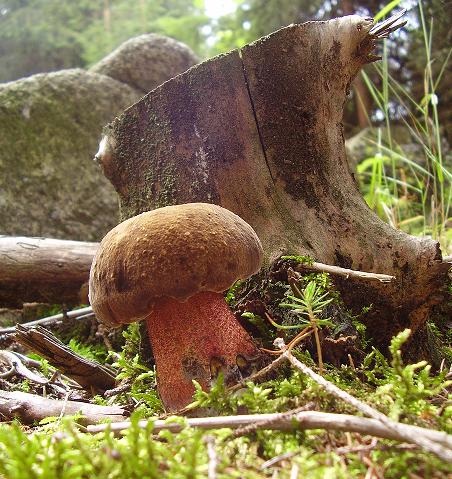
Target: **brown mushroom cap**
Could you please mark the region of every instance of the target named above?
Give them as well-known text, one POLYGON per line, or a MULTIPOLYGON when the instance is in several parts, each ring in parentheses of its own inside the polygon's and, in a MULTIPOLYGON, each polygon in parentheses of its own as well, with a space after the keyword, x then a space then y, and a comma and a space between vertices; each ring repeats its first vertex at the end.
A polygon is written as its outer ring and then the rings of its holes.
POLYGON ((261 243, 251 226, 238 216, 226 209, 216 205, 204 203, 192 203, 166 207, 143 213, 120 223, 104 237, 91 265, 89 285, 90 302, 97 317, 107 325, 116 326, 144 319, 151 311, 154 303, 159 297, 171 297, 183 301, 202 291, 223 292, 237 280, 247 278, 260 268, 263 252, 261 243))

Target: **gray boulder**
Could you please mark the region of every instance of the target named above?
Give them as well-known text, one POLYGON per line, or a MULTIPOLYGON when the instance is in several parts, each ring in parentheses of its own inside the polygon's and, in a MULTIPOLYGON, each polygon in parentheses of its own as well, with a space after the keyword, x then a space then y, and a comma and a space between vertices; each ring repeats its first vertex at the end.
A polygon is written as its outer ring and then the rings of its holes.
POLYGON ((39 74, 20 80, 0 85, 0 233, 10 235, 45 236, 78 240, 98 240, 117 220, 117 203, 113 189, 92 160, 96 151, 102 128, 115 114, 139 99, 140 95, 132 88, 109 77, 76 69, 46 74, 39 74))
POLYGON ((162 43, 161 37, 146 35, 124 44, 131 60, 128 68, 126 56, 118 63, 113 55, 114 62, 101 62, 91 71, 75 69, 37 75, 0 85, 0 234, 55 237, 65 239, 97 241, 118 222, 117 196, 111 184, 104 178, 99 167, 92 160, 97 150, 103 127, 143 95, 143 89, 169 78, 190 66, 196 60, 186 47, 172 40, 162 43), (151 59, 149 51, 159 51, 163 58, 163 44, 168 46, 168 61, 151 59), (174 58, 180 58, 175 65, 170 61, 174 47, 178 52, 174 58), (117 78, 96 72, 95 69, 109 72, 117 78), (151 45, 157 38, 159 47, 151 45), (130 50, 130 45, 135 45, 136 50, 130 50), (114 65, 123 65, 115 70, 114 65), (145 60, 138 61, 141 55, 145 60))
POLYGON ((127 41, 98 63, 91 68, 92 72, 103 74, 120 81, 128 84, 143 93, 147 93, 165 81, 186 70, 198 62, 198 58, 194 54, 186 45, 173 39, 155 34, 144 34, 127 41))

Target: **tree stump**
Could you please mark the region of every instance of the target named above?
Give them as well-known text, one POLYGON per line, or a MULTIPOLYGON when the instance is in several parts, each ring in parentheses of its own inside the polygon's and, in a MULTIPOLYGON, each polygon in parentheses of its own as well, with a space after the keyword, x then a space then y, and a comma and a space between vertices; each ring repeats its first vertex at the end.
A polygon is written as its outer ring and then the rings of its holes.
POLYGON ((415 238, 394 229, 377 217, 364 202, 348 164, 345 152, 342 119, 344 106, 351 82, 363 65, 377 59, 372 53, 379 35, 372 33, 372 21, 358 16, 348 16, 328 21, 291 25, 242 48, 204 62, 156 88, 107 126, 97 159, 119 195, 122 219, 162 206, 192 202, 211 202, 229 209, 251 224, 262 241, 268 266, 283 254, 308 254, 321 262, 357 270, 395 275, 396 280, 389 284, 362 280, 355 282, 340 279, 336 283, 348 306, 358 312, 365 306, 373 305, 366 319, 367 329, 376 346, 385 346, 396 332, 408 326, 415 332, 426 321, 431 304, 438 300, 438 292, 445 282, 447 267, 442 261, 438 242, 425 238, 415 238))

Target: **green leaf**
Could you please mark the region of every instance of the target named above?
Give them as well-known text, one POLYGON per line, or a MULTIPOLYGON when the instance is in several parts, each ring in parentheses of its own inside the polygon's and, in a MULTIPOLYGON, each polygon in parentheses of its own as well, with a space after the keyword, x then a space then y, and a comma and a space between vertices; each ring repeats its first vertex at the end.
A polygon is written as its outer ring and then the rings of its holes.
POLYGON ((389 3, 378 12, 374 17, 374 21, 376 22, 385 17, 389 12, 400 4, 402 0, 393 0, 389 3))

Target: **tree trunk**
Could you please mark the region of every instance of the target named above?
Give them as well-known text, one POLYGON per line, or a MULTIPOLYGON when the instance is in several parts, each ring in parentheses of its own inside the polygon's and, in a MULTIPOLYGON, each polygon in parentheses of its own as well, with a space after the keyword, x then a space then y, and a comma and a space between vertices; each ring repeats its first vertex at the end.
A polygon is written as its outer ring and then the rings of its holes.
POLYGON ((87 286, 90 267, 94 254, 98 247, 98 243, 61 240, 56 239, 0 236, 0 305, 4 307, 22 307, 23 302, 39 302, 55 304, 78 304, 87 303, 87 286))
POLYGON ((352 289, 346 281, 336 281, 346 302, 356 312, 373 304, 366 323, 375 345, 386 346, 391 336, 402 328, 418 329, 426 320, 430 304, 439 298, 436 294, 445 281, 447 266, 441 263, 441 254, 438 243, 429 239, 411 237, 388 226, 367 207, 350 172, 345 153, 342 123, 343 108, 351 82, 364 64, 374 60, 371 54, 376 38, 369 34, 370 22, 355 15, 324 22, 312 22, 286 27, 243 48, 209 60, 164 83, 127 110, 107 127, 99 159, 105 175, 110 179, 119 195, 122 219, 162 206, 198 201, 216 203, 233 211, 253 226, 262 241, 268 266, 283 253, 309 254, 318 261, 353 269, 394 275, 397 279, 390 284, 363 281, 352 289))

